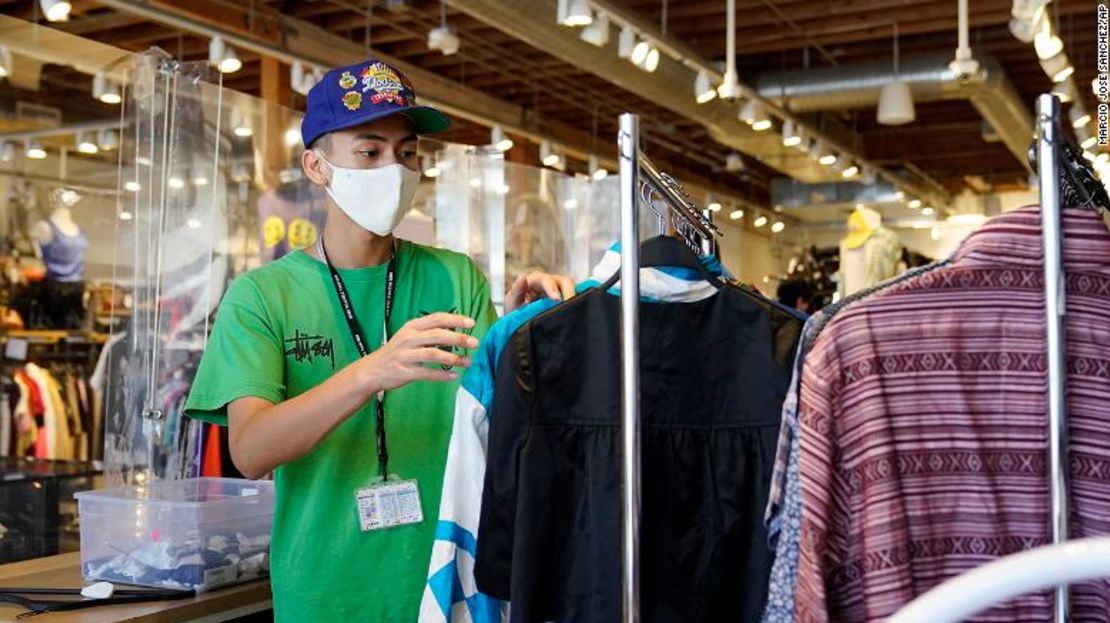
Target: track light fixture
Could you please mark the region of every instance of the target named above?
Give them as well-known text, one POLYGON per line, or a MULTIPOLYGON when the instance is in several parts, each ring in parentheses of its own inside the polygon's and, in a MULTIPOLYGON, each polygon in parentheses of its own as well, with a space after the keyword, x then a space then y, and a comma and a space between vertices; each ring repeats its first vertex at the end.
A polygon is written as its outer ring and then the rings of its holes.
POLYGON ((94 75, 92 93, 94 98, 106 104, 117 105, 122 102, 122 98, 119 87, 107 78, 103 72, 99 72, 94 75))
POLYGON ((41 142, 35 138, 27 142, 24 154, 26 158, 37 160, 46 159, 47 154, 41 142))
POLYGON ((216 36, 211 39, 209 47, 209 62, 217 67, 220 72, 226 74, 238 72, 242 67, 242 63, 233 49, 225 43, 221 36, 216 36))
POLYGON ((696 101, 700 104, 704 104, 709 102, 716 98, 718 94, 716 89, 712 84, 708 72, 703 69, 699 71, 695 80, 694 87, 696 101))
POLYGON ((592 24, 594 20, 592 11, 587 0, 558 0, 557 7, 557 21, 562 25, 570 27, 574 27, 587 26, 592 24))
POLYGON ((499 125, 494 125, 491 131, 491 140, 490 144, 498 151, 503 153, 506 152, 512 148, 514 144, 513 140, 505 135, 503 128, 499 125))
POLYGON ((593 21, 593 23, 583 29, 580 35, 581 39, 597 47, 604 47, 608 43, 610 36, 610 21, 608 15, 599 10, 593 21))
POLYGON ((86 133, 78 133, 76 137, 77 151, 83 154, 95 154, 99 152, 99 147, 90 134, 86 133))
POLYGON ((72 9, 71 2, 64 0, 39 0, 39 4, 42 10, 43 14, 49 22, 59 22, 68 20, 72 9))
POLYGON ((542 163, 546 166, 556 168, 562 163, 562 157, 552 149, 551 144, 547 141, 542 141, 540 148, 540 158, 542 163))
POLYGON ((592 155, 589 157, 588 168, 590 177, 595 181, 599 182, 605 179, 609 174, 607 170, 599 165, 598 158, 592 155))

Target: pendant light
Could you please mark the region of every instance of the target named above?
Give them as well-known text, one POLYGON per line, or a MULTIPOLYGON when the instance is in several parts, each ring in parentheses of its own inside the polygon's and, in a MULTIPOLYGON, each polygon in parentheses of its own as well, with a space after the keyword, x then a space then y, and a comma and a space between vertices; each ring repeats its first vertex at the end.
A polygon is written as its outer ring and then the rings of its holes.
POLYGON ((782 142, 785 147, 797 147, 801 145, 803 141, 803 138, 800 132, 796 129, 795 122, 791 119, 787 118, 783 123, 782 130, 782 142))
POLYGON ((912 94, 909 85, 900 80, 899 67, 899 48, 897 23, 894 27, 893 81, 882 87, 877 113, 877 121, 884 125, 900 125, 913 122, 915 118, 915 112, 912 94))
POLYGON ((116 129, 106 128, 99 131, 97 137, 98 148, 103 151, 110 151, 116 149, 119 141, 116 129))
POLYGON ((427 45, 430 49, 438 51, 447 56, 451 56, 458 52, 461 45, 461 41, 457 35, 451 30, 447 22, 446 9, 446 2, 441 0, 440 7, 440 12, 441 22, 439 26, 430 30, 427 39, 427 45))
POLYGON ((605 168, 600 166, 597 156, 591 155, 588 161, 588 168, 589 176, 595 181, 599 182, 605 179, 609 173, 605 168))

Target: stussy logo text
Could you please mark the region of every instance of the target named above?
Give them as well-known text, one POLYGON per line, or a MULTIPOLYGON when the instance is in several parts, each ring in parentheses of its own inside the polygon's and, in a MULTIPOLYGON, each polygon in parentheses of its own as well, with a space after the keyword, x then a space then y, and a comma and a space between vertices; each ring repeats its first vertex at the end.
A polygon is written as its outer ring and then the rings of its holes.
POLYGON ((294 361, 299 363, 305 361, 312 363, 318 357, 329 358, 333 371, 335 367, 335 358, 334 347, 332 338, 325 338, 320 335, 311 335, 304 333, 297 329, 294 336, 285 340, 287 347, 284 354, 294 356, 294 361))

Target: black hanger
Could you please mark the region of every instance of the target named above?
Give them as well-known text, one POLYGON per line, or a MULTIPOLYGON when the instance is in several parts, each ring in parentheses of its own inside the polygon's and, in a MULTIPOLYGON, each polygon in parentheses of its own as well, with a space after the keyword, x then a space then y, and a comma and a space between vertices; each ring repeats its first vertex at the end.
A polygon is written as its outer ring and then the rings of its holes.
MULTIPOLYGON (((1060 131, 1058 134, 1060 138, 1057 150, 1057 155, 1060 171, 1059 189, 1062 207, 1078 207, 1091 208, 1104 215, 1110 207, 1110 196, 1078 146, 1060 131)), ((1029 151, 1029 161, 1034 171, 1037 171, 1037 144, 1035 140, 1029 151)))
MULTIPOLYGON (((660 267, 667 266, 688 268, 694 270, 706 281, 719 290, 724 284, 704 266, 700 258, 683 242, 676 238, 660 235, 641 243, 640 254, 640 267, 660 267)), ((603 291, 607 291, 615 285, 620 277, 620 270, 600 286, 603 291)))

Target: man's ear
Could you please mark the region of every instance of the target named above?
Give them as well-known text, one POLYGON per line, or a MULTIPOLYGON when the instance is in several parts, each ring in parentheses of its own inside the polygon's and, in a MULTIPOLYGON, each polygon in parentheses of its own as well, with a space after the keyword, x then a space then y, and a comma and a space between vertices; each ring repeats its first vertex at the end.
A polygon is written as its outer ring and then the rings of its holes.
POLYGON ((316 150, 312 149, 307 149, 302 153, 301 160, 302 168, 310 181, 319 186, 327 186, 330 176, 330 168, 316 150))

